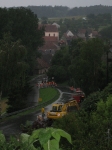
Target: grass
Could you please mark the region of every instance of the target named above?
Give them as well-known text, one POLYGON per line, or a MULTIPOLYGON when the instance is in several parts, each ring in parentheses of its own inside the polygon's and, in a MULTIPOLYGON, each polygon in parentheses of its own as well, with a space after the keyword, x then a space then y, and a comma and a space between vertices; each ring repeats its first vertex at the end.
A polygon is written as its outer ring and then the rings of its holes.
POLYGON ((54 98, 57 94, 57 90, 54 88, 48 87, 50 88, 41 88, 39 91, 39 93, 40 99, 43 100, 38 103, 42 103, 50 100, 54 98))
POLYGON ((66 17, 60 17, 48 18, 48 21, 56 21, 56 22, 60 20, 61 19, 70 19, 75 18, 76 20, 82 18, 84 16, 68 16, 66 17))
POLYGON ((109 27, 110 25, 109 23, 108 25, 102 26, 99 27, 98 31, 102 31, 101 30, 109 27))

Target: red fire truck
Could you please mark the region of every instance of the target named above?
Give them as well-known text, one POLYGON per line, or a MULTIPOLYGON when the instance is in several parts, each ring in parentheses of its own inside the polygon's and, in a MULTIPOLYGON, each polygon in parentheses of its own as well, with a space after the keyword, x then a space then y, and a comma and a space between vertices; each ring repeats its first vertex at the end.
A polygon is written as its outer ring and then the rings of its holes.
POLYGON ((80 103, 84 100, 85 96, 84 92, 79 88, 75 88, 77 89, 74 89, 73 98, 74 99, 79 103, 80 103))

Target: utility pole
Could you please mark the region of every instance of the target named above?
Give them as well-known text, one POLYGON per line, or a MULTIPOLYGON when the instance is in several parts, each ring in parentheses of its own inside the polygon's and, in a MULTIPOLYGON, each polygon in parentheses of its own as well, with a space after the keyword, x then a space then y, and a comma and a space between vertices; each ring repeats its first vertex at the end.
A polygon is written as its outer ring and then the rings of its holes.
POLYGON ((110 130, 111 129, 108 129, 107 134, 107 146, 108 150, 109 150, 110 142, 111 137, 110 130))
POLYGON ((110 136, 110 129, 108 129, 107 133, 108 135, 108 139, 107 137, 108 141, 108 146, 109 148, 110 136))

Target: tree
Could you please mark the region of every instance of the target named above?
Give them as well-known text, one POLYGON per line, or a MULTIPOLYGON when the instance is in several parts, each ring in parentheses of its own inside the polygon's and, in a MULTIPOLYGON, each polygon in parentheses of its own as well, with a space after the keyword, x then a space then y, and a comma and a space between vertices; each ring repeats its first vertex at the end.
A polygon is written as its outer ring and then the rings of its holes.
POLYGON ((68 67, 71 62, 69 55, 69 53, 68 48, 65 47, 63 48, 59 51, 57 51, 53 58, 51 63, 52 65, 49 70, 48 72, 48 76, 50 77, 54 77, 57 82, 62 82, 67 80, 69 75, 68 68, 68 67))
POLYGON ((21 40, 21 44, 25 46, 27 51, 27 55, 25 61, 29 64, 29 68, 28 73, 33 74, 33 72, 35 65, 36 58, 38 57, 38 53, 37 51, 40 46, 42 46, 43 42, 44 42, 43 39, 44 31, 43 29, 39 29, 38 24, 38 19, 36 15, 30 10, 22 7, 18 8, 14 8, 4 9, 0 9, 1 13, 0 14, 0 19, 3 20, 0 24, 0 38, 3 39, 4 32, 5 33, 11 32, 10 33, 13 38, 13 42, 17 42, 15 41, 21 40))
POLYGON ((67 72, 65 68, 63 66, 53 65, 49 70, 47 74, 49 77, 50 78, 54 77, 55 81, 57 82, 61 82, 61 83, 65 81, 66 81, 68 76, 67 77, 67 72))
POLYGON ((26 73, 26 72, 28 68, 28 63, 27 65, 25 61, 27 54, 27 52, 25 46, 22 45, 20 41, 12 42, 12 38, 10 34, 5 34, 4 37, 4 39, 0 41, 0 91, 8 91, 13 88, 20 87, 20 86, 23 87, 25 83, 26 73))
MULTIPOLYGON (((70 70, 71 73, 73 69, 74 77, 75 81, 77 84, 78 85, 84 89, 86 93, 96 91, 99 89, 97 88, 102 88, 101 83, 101 73, 104 77, 104 73, 102 67, 102 57, 104 53, 103 42, 99 39, 91 39, 85 42, 82 42, 80 46, 79 45, 78 55, 75 55, 75 58, 73 58, 70 70)), ((74 51, 76 52, 75 49, 74 51)))
POLYGON ((42 22, 40 23, 44 24, 47 24, 48 22, 48 18, 43 16, 44 17, 41 17, 42 22))
POLYGON ((86 97, 84 101, 82 102, 81 107, 83 109, 87 112, 89 113, 94 112, 95 112, 97 108, 97 104, 101 99, 101 92, 97 91, 97 92, 92 93, 86 97))
POLYGON ((100 35, 101 34, 103 38, 110 39, 112 39, 112 26, 110 24, 110 26, 105 28, 100 31, 100 35))
POLYGON ((112 141, 111 136, 112 126, 111 121, 112 123, 112 114, 111 116, 112 112, 111 108, 112 106, 112 97, 110 94, 109 98, 108 96, 105 103, 103 100, 102 100, 97 103, 97 108, 96 112, 92 114, 91 121, 92 121, 91 123, 94 129, 96 128, 96 132, 93 131, 94 141, 97 141, 98 144, 101 144, 99 145, 100 149, 110 149, 110 150, 112 149, 111 147, 112 141))

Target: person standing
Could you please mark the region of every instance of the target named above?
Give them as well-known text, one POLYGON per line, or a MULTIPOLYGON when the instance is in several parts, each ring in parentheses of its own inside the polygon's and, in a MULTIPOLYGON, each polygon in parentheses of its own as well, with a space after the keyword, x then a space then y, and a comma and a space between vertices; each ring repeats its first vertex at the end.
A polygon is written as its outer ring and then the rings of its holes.
POLYGON ((42 117, 43 121, 44 120, 45 112, 45 110, 43 106, 41 109, 42 117))

